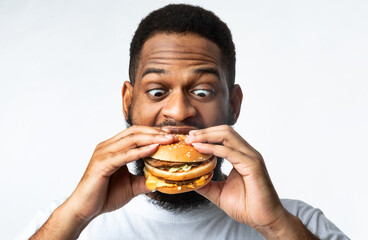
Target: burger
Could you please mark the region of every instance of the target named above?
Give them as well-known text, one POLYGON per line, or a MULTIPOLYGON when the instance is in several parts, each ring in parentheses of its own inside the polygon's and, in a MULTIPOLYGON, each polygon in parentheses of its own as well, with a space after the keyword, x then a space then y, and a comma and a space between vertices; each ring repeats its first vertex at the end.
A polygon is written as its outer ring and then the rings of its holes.
POLYGON ((209 183, 213 175, 213 169, 215 168, 217 161, 215 156, 206 154, 201 154, 192 146, 188 145, 184 142, 186 135, 177 134, 179 142, 167 145, 160 145, 155 153, 149 157, 144 159, 145 165, 144 172, 146 179, 146 186, 152 191, 156 190, 168 194, 176 194, 195 190, 200 188, 209 183))

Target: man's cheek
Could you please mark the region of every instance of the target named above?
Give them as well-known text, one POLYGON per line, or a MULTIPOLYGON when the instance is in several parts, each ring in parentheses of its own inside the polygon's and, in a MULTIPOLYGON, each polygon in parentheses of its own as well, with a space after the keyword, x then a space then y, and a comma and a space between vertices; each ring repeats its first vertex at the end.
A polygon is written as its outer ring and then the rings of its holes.
MULTIPOLYGON (((159 116, 159 112, 154 106, 146 107, 140 107, 140 109, 138 104, 139 111, 138 109, 137 113, 134 116, 134 118, 135 122, 139 122, 140 125, 154 126, 157 123, 154 121, 157 121, 159 116)), ((147 106, 147 104, 142 104, 142 106, 147 106)))
POLYGON ((208 108, 212 110, 210 111, 206 111, 206 112, 202 114, 205 124, 206 125, 213 126, 217 125, 226 124, 227 123, 228 113, 223 111, 217 106, 217 107, 208 108))

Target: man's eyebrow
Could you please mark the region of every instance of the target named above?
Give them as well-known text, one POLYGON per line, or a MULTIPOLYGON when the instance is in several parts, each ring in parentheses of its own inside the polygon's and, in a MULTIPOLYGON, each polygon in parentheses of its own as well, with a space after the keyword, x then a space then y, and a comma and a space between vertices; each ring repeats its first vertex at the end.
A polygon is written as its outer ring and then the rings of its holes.
POLYGON ((218 70, 216 68, 208 67, 206 68, 198 68, 193 71, 195 73, 204 74, 202 73, 213 74, 215 75, 219 78, 220 78, 220 74, 218 70))
POLYGON ((142 77, 142 78, 146 75, 152 73, 160 74, 164 74, 167 72, 163 69, 153 68, 148 68, 143 72, 142 77))

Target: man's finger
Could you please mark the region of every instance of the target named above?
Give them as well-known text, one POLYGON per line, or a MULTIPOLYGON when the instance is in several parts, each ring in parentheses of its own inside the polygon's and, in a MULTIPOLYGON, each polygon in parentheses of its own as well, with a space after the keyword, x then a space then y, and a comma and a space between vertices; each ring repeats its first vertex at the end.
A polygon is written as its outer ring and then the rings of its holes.
POLYGON ((99 146, 101 148, 112 143, 113 142, 115 142, 124 137, 134 133, 137 134, 141 133, 152 134, 167 134, 167 132, 158 127, 140 126, 135 125, 135 126, 130 127, 122 131, 111 138, 107 140, 100 143, 99 146))
POLYGON ((196 131, 192 131, 189 135, 185 140, 186 144, 199 143, 207 143, 220 144, 237 150, 249 155, 252 155, 258 152, 246 141, 235 131, 231 127, 227 125, 220 125, 222 126, 213 127, 196 131))
POLYGON ((141 194, 150 192, 146 185, 146 178, 144 176, 140 176, 132 175, 132 188, 134 197, 141 194))
POLYGON ((233 149, 222 145, 218 145, 203 143, 193 143, 194 148, 198 151, 205 154, 211 154, 228 160, 239 173, 244 176, 248 176, 252 171, 259 163, 262 159, 261 157, 259 158, 251 157, 242 152, 233 149))
POLYGON ((219 207, 220 207, 220 197, 224 182, 219 182, 211 181, 205 186, 201 188, 196 190, 196 192, 203 196, 219 207))
POLYGON ((112 153, 104 156, 96 161, 98 162, 94 165, 98 171, 103 171, 103 176, 108 177, 115 173, 119 168, 129 163, 137 160, 151 155, 157 150, 158 146, 158 144, 153 144, 146 146, 116 153, 112 153))
POLYGON ((177 138, 175 135, 165 134, 160 134, 154 133, 156 134, 140 133, 133 133, 121 138, 120 138, 115 141, 111 141, 110 144, 105 145, 102 149, 103 149, 103 152, 118 152, 124 150, 136 148, 148 145, 157 143, 158 144, 169 144, 177 140, 177 138))

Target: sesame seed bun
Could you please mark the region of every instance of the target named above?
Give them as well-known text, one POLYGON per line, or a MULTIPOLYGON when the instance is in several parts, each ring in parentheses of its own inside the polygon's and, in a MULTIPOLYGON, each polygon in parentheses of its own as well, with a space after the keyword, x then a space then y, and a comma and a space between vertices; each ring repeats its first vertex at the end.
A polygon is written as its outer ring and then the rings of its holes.
POLYGON ((150 157, 152 158, 164 161, 181 162, 199 162, 204 161, 210 159, 213 155, 199 153, 193 146, 188 145, 184 142, 186 135, 182 135, 178 134, 176 135, 180 141, 175 143, 167 145, 160 145, 157 151, 150 157))

